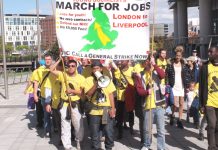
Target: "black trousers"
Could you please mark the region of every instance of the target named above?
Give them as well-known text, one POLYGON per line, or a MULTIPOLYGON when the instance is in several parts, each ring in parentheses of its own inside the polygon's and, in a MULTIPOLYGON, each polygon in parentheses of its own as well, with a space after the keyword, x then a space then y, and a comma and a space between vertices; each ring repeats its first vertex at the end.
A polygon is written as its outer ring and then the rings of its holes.
MULTIPOLYGON (((125 102, 117 100, 117 105, 115 106, 117 106, 116 110, 117 114, 116 113, 117 118, 116 116, 117 120, 117 123, 119 131, 120 132, 122 132, 122 126, 124 121, 125 111, 126 113, 125 108, 125 102)), ((134 122, 134 113, 132 110, 131 112, 127 112, 129 124, 130 128, 133 128, 134 122)))
POLYGON ((39 98, 38 102, 36 102, 36 112, 37 122, 38 124, 43 126, 44 122, 43 124, 44 114, 43 107, 41 103, 41 99, 39 98))
POLYGON ((206 106, 206 116, 208 124, 207 134, 208 140, 208 145, 209 145, 208 149, 211 150, 217 150, 218 148, 218 108, 206 106))

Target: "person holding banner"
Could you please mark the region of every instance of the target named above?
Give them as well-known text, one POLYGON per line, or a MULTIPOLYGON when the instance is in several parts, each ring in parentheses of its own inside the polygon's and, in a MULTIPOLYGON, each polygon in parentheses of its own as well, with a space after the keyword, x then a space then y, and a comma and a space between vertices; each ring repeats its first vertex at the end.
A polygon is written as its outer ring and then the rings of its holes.
POLYGON ((154 57, 150 57, 152 58, 148 58, 145 62, 145 67, 143 73, 136 73, 135 76, 135 84, 137 92, 140 96, 145 96, 145 106, 143 114, 144 114, 143 130, 144 136, 144 140, 142 148, 142 150, 147 150, 150 148, 152 141, 152 134, 149 132, 152 132, 150 127, 151 127, 154 121, 157 127, 157 149, 160 150, 164 150, 165 148, 165 100, 164 96, 161 92, 160 89, 161 79, 164 79, 165 75, 165 72, 156 65, 154 57), (151 72, 152 74, 152 79, 151 76, 151 72))
POLYGON ((57 76, 58 79, 61 83, 61 100, 59 104, 59 106, 61 117, 61 138, 63 145, 65 149, 72 149, 71 138, 71 121, 75 131, 75 139, 77 143, 77 150, 80 150, 80 143, 83 139, 84 133, 83 120, 82 116, 80 112, 80 107, 81 87, 83 83, 85 80, 83 76, 78 74, 76 70, 77 70, 77 62, 74 60, 69 60, 67 64, 67 72, 63 72, 55 70, 55 69, 57 65, 61 59, 59 59, 55 64, 55 65, 50 68, 51 73, 57 76))
POLYGON ((121 66, 120 68, 116 67, 118 66, 112 65, 115 70, 114 72, 114 76, 117 81, 117 117, 118 135, 118 139, 121 139, 122 137, 123 130, 122 127, 124 120, 124 113, 127 112, 128 112, 128 117, 130 129, 131 134, 133 134, 134 116, 134 111, 133 113, 134 107, 135 98, 134 89, 134 85, 132 76, 133 74, 133 67, 130 67, 129 65, 129 61, 127 60, 122 60, 121 62, 121 66), (131 95, 127 96, 127 90, 129 95, 130 94, 131 95))
POLYGON ((49 67, 51 66, 52 62, 52 56, 49 54, 45 54, 44 59, 45 57, 45 67, 41 67, 38 69, 37 70, 35 75, 34 73, 34 99, 37 104, 38 109, 40 112, 39 111, 40 116, 42 115, 41 113, 43 112, 44 119, 45 137, 50 137, 51 139, 51 113, 46 112, 45 109, 45 103, 46 93, 45 88, 44 86, 46 81, 49 77, 50 76, 49 67), (42 105, 42 110, 41 110, 40 106, 41 107, 42 105))
POLYGON ((92 148, 95 150, 100 150, 101 148, 100 133, 103 129, 105 137, 105 149, 107 150, 111 150, 114 145, 114 140, 113 121, 115 117, 115 110, 116 112, 114 101, 114 93, 116 89, 114 85, 110 80, 109 84, 105 87, 99 86, 97 74, 103 74, 103 70, 102 65, 99 61, 95 60, 94 60, 91 65, 92 69, 92 76, 88 77, 85 81, 83 85, 84 89, 84 92, 87 98, 87 102, 91 107, 91 108, 88 113, 89 113, 89 123, 91 134, 92 148))

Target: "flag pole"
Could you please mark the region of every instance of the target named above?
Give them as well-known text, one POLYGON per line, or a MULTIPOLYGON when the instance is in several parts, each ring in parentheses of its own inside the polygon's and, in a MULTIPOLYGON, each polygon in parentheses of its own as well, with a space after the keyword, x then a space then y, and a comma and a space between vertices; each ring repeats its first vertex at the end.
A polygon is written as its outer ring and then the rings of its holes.
POLYGON ((37 21, 37 49, 38 57, 38 61, 41 60, 41 31, 40 26, 39 22, 40 24, 39 13, 39 0, 36 0, 36 7, 37 21))
POLYGON ((3 0, 0 0, 0 5, 1 13, 0 11, 1 17, 1 28, 2 38, 2 42, 3 58, 3 66, 4 70, 3 68, 4 72, 4 81, 5 95, 5 99, 9 99, 8 89, 8 85, 7 70, 6 59, 5 44, 5 35, 4 20, 4 13, 3 8, 4 10, 3 4, 3 0))
MULTIPOLYGON (((151 110, 152 97, 153 93, 152 95, 153 91, 154 93, 153 88, 153 82, 152 78, 153 74, 153 69, 151 72, 150 78, 151 76, 150 80, 151 78, 151 86, 152 90, 150 97, 150 103, 149 118, 149 135, 151 139, 152 137, 152 123, 153 125, 152 120, 152 108, 151 110)), ((153 20, 152 33, 152 37, 151 52, 151 57, 153 57, 154 48, 154 44, 155 28, 154 28, 156 13, 156 0, 152 0, 154 1, 153 13, 153 17, 152 22, 153 20)))

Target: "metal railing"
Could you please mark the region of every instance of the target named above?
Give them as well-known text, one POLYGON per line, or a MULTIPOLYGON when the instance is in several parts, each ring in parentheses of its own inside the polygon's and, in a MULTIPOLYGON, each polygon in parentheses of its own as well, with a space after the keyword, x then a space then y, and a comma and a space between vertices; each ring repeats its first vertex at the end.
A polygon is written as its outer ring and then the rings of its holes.
MULTIPOLYGON (((31 67, 27 66, 29 67, 12 67, 7 69, 7 75, 8 81, 8 85, 12 85, 16 84, 23 83, 27 82, 32 72, 31 67)), ((4 86, 4 78, 3 74, 4 76, 3 70, 4 69, 0 68, 0 86, 4 86)))
POLYGON ((210 36, 201 37, 197 36, 193 37, 189 37, 175 38, 170 38, 164 39, 164 49, 165 47, 168 51, 168 53, 169 57, 173 57, 175 54, 174 50, 177 45, 183 45, 185 49, 184 56, 187 57, 191 55, 193 50, 195 49, 199 51, 199 54, 198 54, 201 58, 206 59, 208 55, 207 56, 207 51, 210 45, 218 45, 218 35, 208 35, 210 36))

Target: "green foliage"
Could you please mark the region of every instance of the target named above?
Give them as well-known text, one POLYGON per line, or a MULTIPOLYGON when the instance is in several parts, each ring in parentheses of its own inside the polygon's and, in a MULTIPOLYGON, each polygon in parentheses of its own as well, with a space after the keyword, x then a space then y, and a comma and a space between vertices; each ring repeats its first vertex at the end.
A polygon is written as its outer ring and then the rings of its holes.
POLYGON ((59 58, 59 48, 57 40, 56 43, 53 45, 51 50, 49 51, 47 52, 52 55, 55 60, 58 58, 59 58))
POLYGON ((16 47, 16 50, 20 51, 21 50, 29 50, 30 49, 29 46, 25 45, 20 45, 16 47))
MULTIPOLYGON (((10 54, 14 49, 13 44, 11 43, 6 43, 5 46, 5 50, 7 54, 10 54)), ((0 54, 4 53, 2 51, 2 38, 0 35, 0 54)))
POLYGON ((7 54, 10 54, 14 49, 13 44, 11 43, 7 43, 5 46, 5 50, 7 54))

